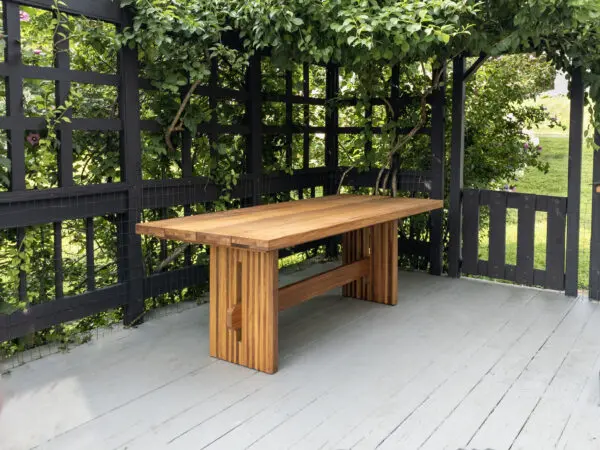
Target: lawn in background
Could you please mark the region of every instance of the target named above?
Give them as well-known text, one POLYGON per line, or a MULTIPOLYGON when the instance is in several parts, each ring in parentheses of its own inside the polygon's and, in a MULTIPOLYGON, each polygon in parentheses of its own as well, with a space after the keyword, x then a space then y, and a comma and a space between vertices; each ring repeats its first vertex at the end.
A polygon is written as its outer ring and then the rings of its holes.
MULTIPOLYGON (((526 169, 516 183, 516 190, 520 193, 530 193, 566 197, 568 188, 568 132, 561 129, 544 126, 532 131, 539 139, 542 147, 541 158, 549 163, 549 172, 545 174, 537 169, 531 168, 526 169)), ((583 151, 581 194, 580 254, 579 275, 579 287, 584 290, 588 288, 589 276, 589 253, 591 229, 591 208, 592 188, 593 148, 586 142, 583 151)), ((536 216, 534 258, 534 268, 545 269, 546 245, 546 213, 538 212, 536 216)), ((516 264, 517 248, 517 230, 518 222, 516 210, 509 210, 507 216, 506 247, 506 264, 516 264)), ((542 104, 564 124, 568 126, 569 116, 569 99, 564 96, 542 98, 538 102, 542 104)), ((480 259, 487 260, 489 248, 487 230, 481 230, 480 237, 480 259)))

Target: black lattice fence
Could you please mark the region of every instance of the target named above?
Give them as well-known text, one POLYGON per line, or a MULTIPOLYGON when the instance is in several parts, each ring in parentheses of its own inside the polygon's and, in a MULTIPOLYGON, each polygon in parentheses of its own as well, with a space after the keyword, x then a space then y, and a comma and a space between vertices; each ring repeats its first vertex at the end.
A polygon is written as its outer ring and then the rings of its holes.
MULTIPOLYGON (((233 73, 227 65, 213 60, 209 84, 195 88, 190 105, 210 112, 193 133, 184 130, 175 137, 175 150, 156 151, 163 144, 165 124, 152 114, 157 89, 143 77, 136 51, 128 48, 105 52, 111 60, 89 57, 90 48, 104 45, 102 38, 130 24, 130 16, 111 0, 81 0, 57 11, 52 0, 2 1, 6 48, 0 71, 5 80, 5 106, 0 122, 6 147, 4 192, 0 192, 0 248, 3 268, 11 267, 11 275, 1 279, 0 295, 11 307, 0 313, 0 341, 6 341, 101 312, 114 311, 108 320, 123 316, 126 325, 139 322, 147 308, 198 297, 207 282, 207 248, 136 236, 136 222, 212 211, 225 195, 232 207, 334 194, 345 172, 344 191, 371 191, 379 171, 375 166, 365 171, 349 170, 352 164, 339 149, 359 145, 365 158, 382 151, 380 143, 381 124, 366 127, 356 116, 382 118, 383 99, 362 111, 352 92, 345 90, 343 70, 333 66, 300 66, 288 71, 278 71, 270 64, 268 54, 253 57, 244 73, 233 73), (33 53, 21 33, 36 13, 50 26, 46 41, 35 42, 33 53), (236 178, 235 187, 226 193, 213 176, 214 164, 224 165, 236 178), (85 43, 68 34, 67 20, 83 21, 74 29, 93 30, 85 43), (52 142, 46 135, 51 128, 57 132, 52 142), (25 261, 26 247, 34 256, 25 261)), ((430 97, 431 122, 419 132, 432 148, 432 157, 417 167, 399 173, 398 187, 402 195, 444 197, 444 93, 443 88, 430 97)), ((404 264, 442 273, 442 212, 406 221, 399 230, 404 264)), ((401 115, 419 100, 400 95, 398 70, 390 69, 389 101, 401 115)), ((337 249, 335 238, 280 252, 282 257, 323 248, 333 255, 337 249)))

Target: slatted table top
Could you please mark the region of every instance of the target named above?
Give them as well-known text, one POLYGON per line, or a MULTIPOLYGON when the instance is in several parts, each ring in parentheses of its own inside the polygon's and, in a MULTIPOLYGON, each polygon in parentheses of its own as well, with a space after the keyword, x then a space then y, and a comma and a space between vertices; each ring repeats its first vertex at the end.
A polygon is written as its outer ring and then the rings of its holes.
POLYGON ((442 208, 443 201, 435 200, 404 198, 392 198, 385 196, 349 195, 334 195, 318 198, 272 204, 137 224, 136 229, 138 234, 152 235, 162 239, 170 239, 193 243, 247 248, 264 251, 280 249, 366 227, 442 208))

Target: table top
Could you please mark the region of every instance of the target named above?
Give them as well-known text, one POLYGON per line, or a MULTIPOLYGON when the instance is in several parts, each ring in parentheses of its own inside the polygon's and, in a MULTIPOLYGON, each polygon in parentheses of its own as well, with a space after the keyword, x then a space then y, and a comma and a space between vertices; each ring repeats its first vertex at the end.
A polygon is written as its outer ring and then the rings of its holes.
POLYGON ((136 233, 161 238, 193 243, 248 248, 263 251, 280 249, 366 227, 442 208, 444 201, 410 198, 393 198, 385 196, 351 195, 334 195, 323 197, 258 206, 136 224, 136 233))

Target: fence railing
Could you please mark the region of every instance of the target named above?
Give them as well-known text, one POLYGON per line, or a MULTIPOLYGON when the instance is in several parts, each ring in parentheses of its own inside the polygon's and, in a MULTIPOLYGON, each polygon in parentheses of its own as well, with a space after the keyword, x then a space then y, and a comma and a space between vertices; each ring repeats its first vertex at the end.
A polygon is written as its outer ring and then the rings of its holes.
POLYGON ((563 290, 565 286, 566 218, 567 212, 567 198, 559 197, 498 191, 465 189, 463 196, 463 228, 462 269, 463 273, 510 281, 520 284, 542 287, 555 290, 563 290), (507 264, 507 221, 509 209, 515 209, 517 213, 516 264, 507 264), (546 213, 546 239, 544 251, 545 255, 544 268, 536 267, 536 222, 543 224, 543 220, 536 218, 538 212, 546 213), (480 259, 480 251, 482 206, 489 209, 488 245, 489 253, 487 260, 480 259))

